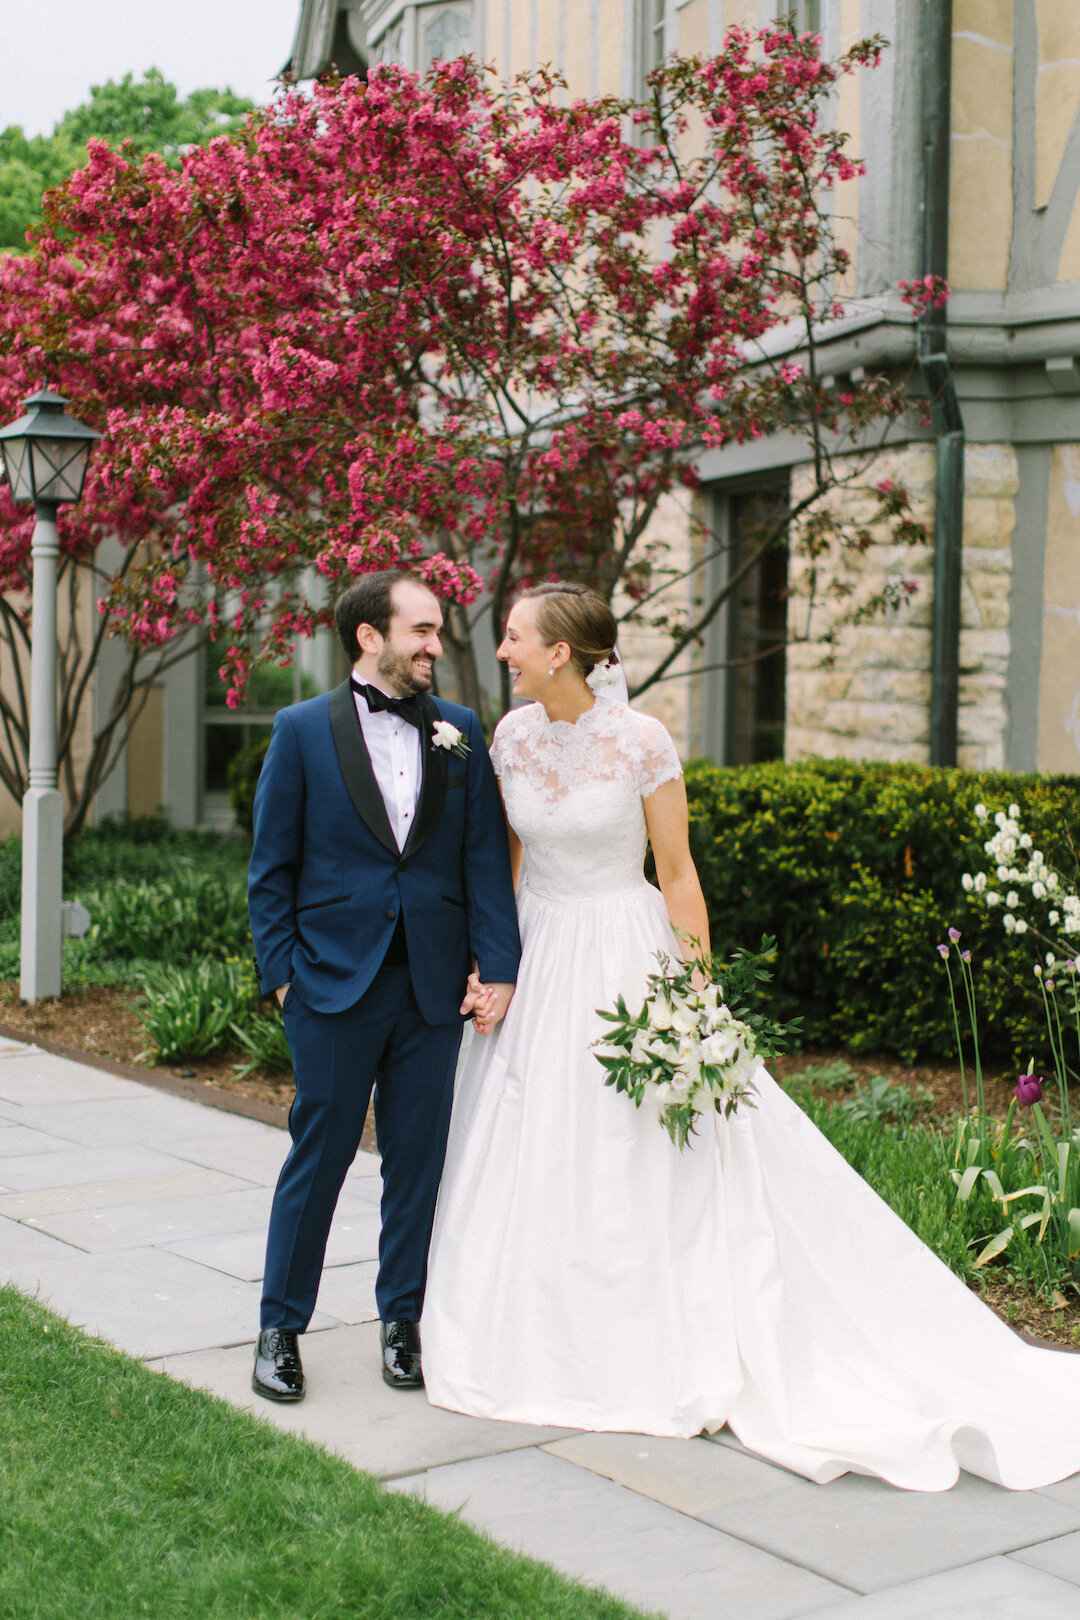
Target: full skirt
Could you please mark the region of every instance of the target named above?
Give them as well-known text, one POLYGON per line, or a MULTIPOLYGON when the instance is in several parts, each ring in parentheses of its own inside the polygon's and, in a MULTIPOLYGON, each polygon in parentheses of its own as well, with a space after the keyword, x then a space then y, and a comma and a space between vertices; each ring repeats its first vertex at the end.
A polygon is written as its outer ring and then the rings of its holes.
POLYGON ((1080 1357, 1026 1346, 943 1265, 836 1152, 760 1065, 755 1076, 756 1101, 729 1118, 704 1114, 686 1152, 679 1152, 652 1114, 606 1086, 590 1045, 605 1029, 596 1009, 613 1007, 618 993, 639 1006, 658 950, 678 954, 660 895, 645 883, 621 896, 577 900, 520 892, 523 966, 506 1021, 491 1038, 474 1037, 461 1063, 432 1247, 422 1328, 427 1395, 434 1404, 474 1415, 541 1425, 688 1437, 727 1425, 749 1449, 817 1482, 852 1470, 916 1490, 945 1490, 963 1469, 1018 1490, 1049 1484, 1080 1469, 1080 1357))

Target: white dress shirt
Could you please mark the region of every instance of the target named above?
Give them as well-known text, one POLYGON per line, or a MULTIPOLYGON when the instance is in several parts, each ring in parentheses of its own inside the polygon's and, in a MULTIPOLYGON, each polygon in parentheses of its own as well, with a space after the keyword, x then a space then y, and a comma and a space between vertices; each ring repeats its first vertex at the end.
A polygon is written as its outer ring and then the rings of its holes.
MULTIPOLYGON (((403 849, 414 822, 422 777, 421 734, 417 728, 389 711, 371 712, 364 694, 353 691, 355 706, 373 769, 399 850, 403 849)), ((369 682, 390 697, 397 696, 376 681, 369 682)))

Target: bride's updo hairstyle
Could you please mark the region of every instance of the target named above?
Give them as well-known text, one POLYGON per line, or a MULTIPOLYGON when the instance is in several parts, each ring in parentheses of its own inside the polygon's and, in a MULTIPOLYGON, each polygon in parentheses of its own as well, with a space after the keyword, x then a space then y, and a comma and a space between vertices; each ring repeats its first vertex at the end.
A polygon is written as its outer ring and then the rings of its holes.
POLYGON ((549 582, 523 590, 518 600, 530 599, 536 603, 535 624, 541 640, 546 647, 564 641, 570 648, 572 663, 583 678, 587 678, 596 666, 609 660, 614 652, 617 630, 616 620, 607 603, 595 592, 580 584, 565 582, 549 582))

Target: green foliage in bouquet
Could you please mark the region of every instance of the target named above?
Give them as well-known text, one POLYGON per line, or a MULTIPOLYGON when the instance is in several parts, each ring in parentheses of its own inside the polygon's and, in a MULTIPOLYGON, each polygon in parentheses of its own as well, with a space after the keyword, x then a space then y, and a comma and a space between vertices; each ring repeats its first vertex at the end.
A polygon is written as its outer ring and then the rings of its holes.
POLYGON ((758 954, 739 948, 726 965, 709 955, 698 955, 682 963, 674 963, 662 952, 656 953, 659 971, 648 978, 645 1003, 635 1015, 620 994, 614 1011, 597 1008, 598 1015, 614 1027, 593 1044, 606 1083, 629 1096, 637 1108, 648 1102, 680 1151, 696 1131, 698 1115, 715 1109, 729 1117, 743 1101, 752 1105, 752 1075, 758 1061, 783 1049, 794 1025, 783 1026, 747 1004, 760 983, 768 980, 774 942, 767 935, 758 954))

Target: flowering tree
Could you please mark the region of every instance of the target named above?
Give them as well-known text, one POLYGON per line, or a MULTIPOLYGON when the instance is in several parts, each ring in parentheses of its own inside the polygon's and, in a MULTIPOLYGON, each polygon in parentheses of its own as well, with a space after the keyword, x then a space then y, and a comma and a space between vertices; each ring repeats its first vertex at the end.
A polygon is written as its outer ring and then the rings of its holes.
POLYGON ((227 90, 199 89, 182 101, 174 87, 153 67, 137 82, 129 72, 120 80, 93 86, 87 101, 63 115, 49 136, 27 136, 17 124, 0 130, 0 250, 24 250, 29 227, 40 219, 42 195, 86 162, 88 139, 98 138, 113 146, 130 141, 129 155, 161 152, 169 163, 177 163, 187 148, 240 128, 252 103, 227 90))
MULTIPOLYGON (((63 547, 74 565, 89 568, 105 536, 119 536, 122 561, 98 582, 103 627, 167 658, 184 631, 222 638, 222 672, 235 703, 257 661, 288 662, 294 642, 328 621, 328 589, 367 569, 408 560, 449 600, 448 640, 464 701, 480 702, 473 637, 479 610, 498 624, 516 587, 554 572, 585 580, 614 600, 622 619, 663 631, 665 652, 637 690, 664 676, 782 530, 795 545, 865 549, 869 528, 845 529, 825 497, 851 469, 851 451, 885 432, 903 409, 902 389, 877 376, 836 389, 817 373, 815 331, 840 311, 833 290, 848 261, 830 237, 821 198, 836 181, 861 172, 821 115, 837 76, 877 60, 878 41, 861 42, 836 65, 821 61, 818 39, 774 28, 732 31, 717 58, 673 60, 653 76, 651 100, 641 107, 608 98, 569 104, 546 72, 506 90, 465 60, 437 65, 426 79, 384 66, 369 79, 285 92, 240 135, 189 153, 178 170, 91 144, 89 164, 50 199, 34 255, 0 264, 0 401, 9 408, 46 375, 104 430, 81 507, 62 519, 63 547), (648 536, 660 500, 695 485, 699 451, 783 429, 807 436, 813 486, 746 554, 721 591, 691 611, 668 554, 648 536), (770 361, 763 340, 786 322, 799 358, 770 361)), ((25 585, 30 523, 0 489, 0 577, 9 592, 25 585)), ((903 539, 923 538, 900 488, 878 489, 881 515, 903 539)))

